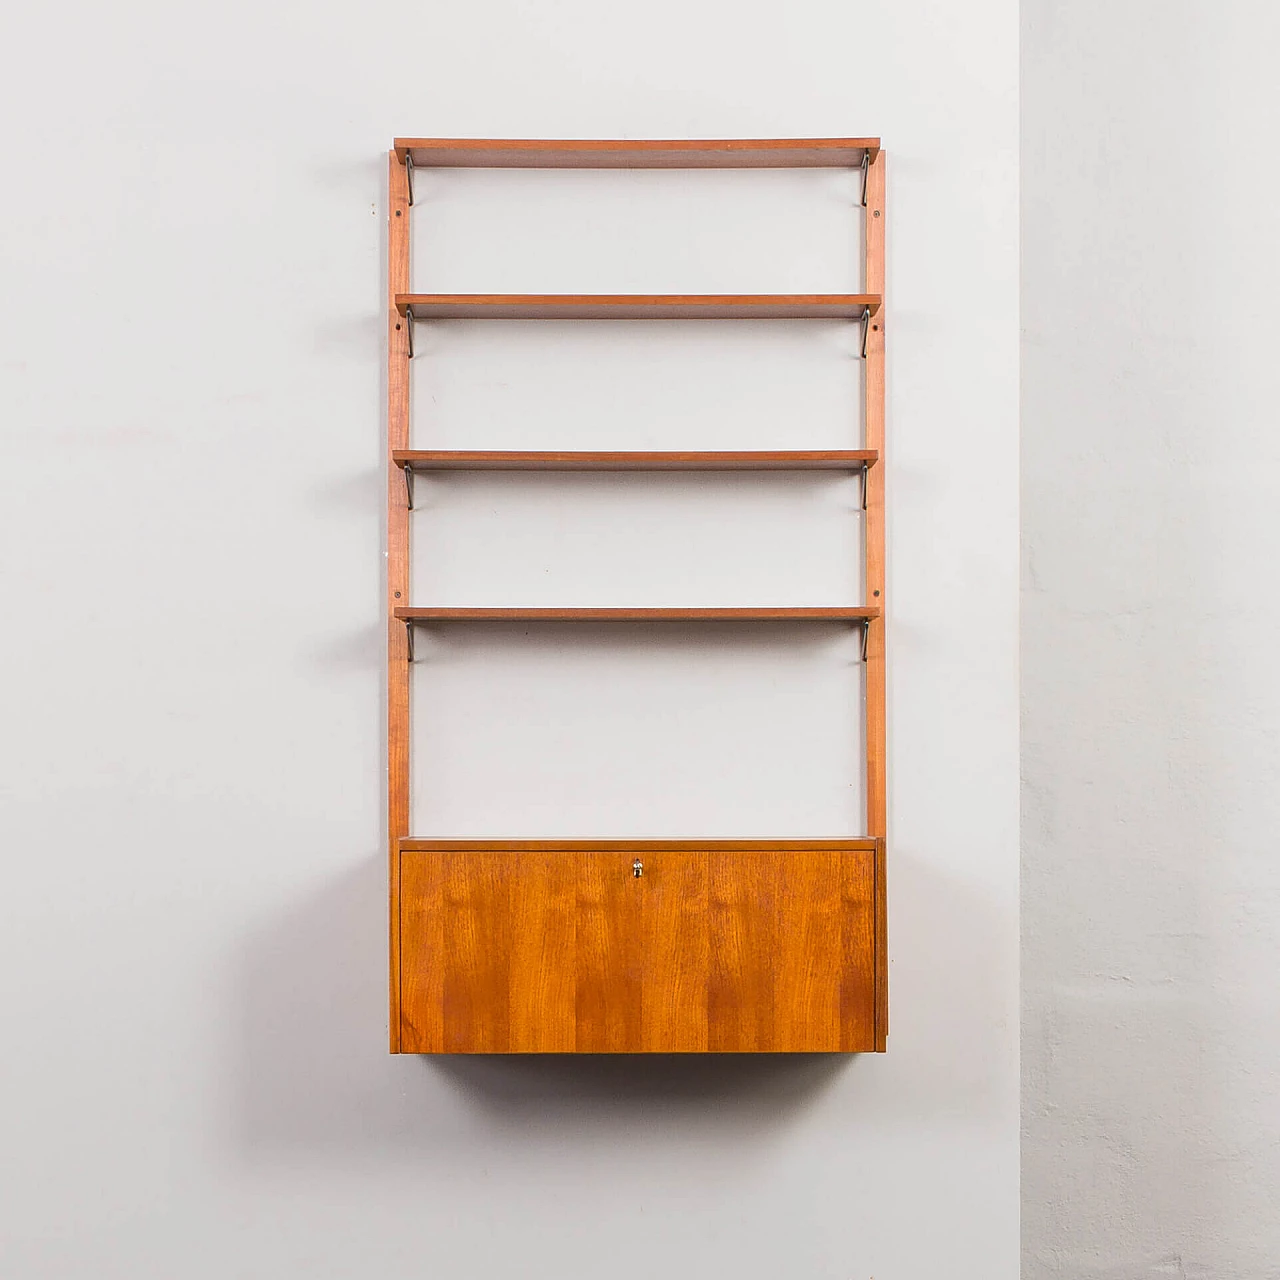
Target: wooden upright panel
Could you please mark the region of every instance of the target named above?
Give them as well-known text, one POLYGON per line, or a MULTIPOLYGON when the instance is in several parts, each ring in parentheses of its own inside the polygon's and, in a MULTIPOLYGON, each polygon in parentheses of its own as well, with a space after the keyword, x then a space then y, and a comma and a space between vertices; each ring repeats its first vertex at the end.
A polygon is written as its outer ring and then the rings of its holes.
MULTIPOLYGON (((395 617, 395 608, 408 602, 410 586, 408 510, 403 476, 393 465, 387 465, 387 493, 388 803, 390 915, 390 1051, 400 1051, 399 886, 398 841, 409 833, 410 812, 409 725, 410 671, 408 661, 408 640, 405 625, 395 617)), ((410 288, 410 250, 409 201, 405 170, 392 151, 389 158, 388 313, 388 407, 387 432, 389 455, 409 447, 409 321, 399 314, 395 299, 410 288)))
MULTIPOLYGON (((887 835, 887 749, 885 503, 885 466, 875 466, 866 472, 866 602, 880 607, 880 616, 868 623, 865 708, 867 785, 866 790, 866 833, 879 839, 877 854, 876 956, 877 964, 876 1031, 877 1049, 883 1052, 888 1031, 888 969, 885 885, 885 839, 887 835)), ((865 367, 865 446, 884 458, 885 438, 885 310, 883 306, 869 321, 865 367)), ((879 151, 868 166, 865 220, 865 289, 883 294, 885 283, 885 154, 879 151)))

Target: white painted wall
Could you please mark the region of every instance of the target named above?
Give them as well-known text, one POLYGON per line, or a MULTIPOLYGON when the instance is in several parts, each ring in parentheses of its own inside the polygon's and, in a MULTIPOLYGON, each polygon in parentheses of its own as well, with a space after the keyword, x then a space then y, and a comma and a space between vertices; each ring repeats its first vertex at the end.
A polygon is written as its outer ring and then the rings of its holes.
MULTIPOLYGON (((864 832, 860 635, 851 627, 625 628, 609 625, 566 633, 563 627, 420 630, 415 647, 414 830, 422 834, 565 836, 864 832)), ((580 605, 854 604, 863 602, 860 481, 848 475, 517 475, 488 473, 419 479, 412 523, 413 599, 449 604, 580 605)), ((838 448, 862 445, 860 327, 845 321, 567 324, 475 322, 416 326, 412 442, 421 448, 838 448)), ((800 292, 862 289, 860 177, 854 170, 696 172, 420 171, 415 177, 413 283, 420 291, 800 292)))
POLYGON ((1251 1279, 1275 1275, 1280 1252, 1280 1057, 1278 800, 1280 693, 1274 666, 1280 603, 1274 588, 1280 455, 1274 408, 1280 395, 1276 148, 1280 125, 1275 69, 1280 13, 1262 3, 1027 3, 1023 4, 1024 382, 1023 478, 1024 1060, 1024 1274, 1028 1280, 1251 1279))
MULTIPOLYGON (((0 329, 4 580, 0 938, 0 1274, 20 1280, 369 1276, 494 1277, 1012 1277, 1017 1267, 1016 151, 1017 21, 1014 3, 761 3, 261 5, 185 10, 134 0, 104 8, 74 1, 11 16, 0 60, 5 129, 0 329), (381 580, 384 151, 393 133, 708 137, 881 132, 890 151, 893 1032, 888 1056, 851 1059, 440 1061, 385 1054, 381 580)), ((633 641, 628 658, 594 641, 578 686, 555 645, 429 652, 417 678, 439 683, 436 707, 471 734, 445 753, 420 720, 419 828, 429 830, 826 830, 855 822, 848 715, 857 675, 838 636, 789 648, 768 637, 689 656, 633 641), (674 726, 641 695, 665 674, 698 688, 674 762, 658 753, 674 726), (540 788, 520 772, 529 724, 541 723, 540 788), (644 807, 615 775, 628 761, 658 790, 644 807)), ((594 482, 538 485, 466 480, 434 486, 419 529, 422 591, 526 600, 853 596, 838 555, 857 548, 848 483, 594 482), (501 497, 531 511, 527 545, 504 534, 501 497), (570 496, 591 503, 600 543, 574 539, 570 496), (677 578, 645 577, 648 548, 677 578)), ((459 176, 425 181, 416 272, 444 284, 563 287, 571 252, 582 250, 582 283, 843 287, 855 272, 848 177, 760 175, 746 232, 736 174, 702 181, 459 176), (627 240, 599 233, 628 217, 627 240)), ((852 429, 857 370, 841 335, 819 326, 811 348, 781 333, 595 346, 579 361, 530 333, 428 337, 418 369, 418 439, 562 443, 729 439, 731 405, 748 439, 836 441, 852 429)))

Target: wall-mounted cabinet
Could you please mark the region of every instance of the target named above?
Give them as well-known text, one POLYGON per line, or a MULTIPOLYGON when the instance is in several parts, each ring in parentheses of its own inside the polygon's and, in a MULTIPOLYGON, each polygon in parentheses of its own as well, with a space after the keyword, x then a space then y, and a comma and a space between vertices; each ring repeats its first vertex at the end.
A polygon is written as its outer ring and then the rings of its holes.
POLYGON ((618 142, 401 139, 390 155, 388 475, 388 723, 390 902, 390 1036, 392 1052, 433 1053, 883 1051, 888 1029, 885 911, 884 158, 877 139, 618 142), (835 624, 858 629, 864 673, 865 831, 821 840, 429 840, 413 837, 410 810, 410 675, 415 627, 531 621, 556 624, 835 624), (850 606, 719 608, 456 608, 410 600, 409 532, 416 474, 449 470, 559 471, 832 470, 858 473, 865 519, 864 601, 850 606), (842 450, 581 452, 423 450, 410 448, 409 372, 415 324, 465 319, 682 320, 728 323, 813 317, 841 319, 860 326, 865 438, 842 450), (688 168, 849 167, 860 173, 864 238, 864 293, 785 295, 524 295, 412 293, 409 276, 413 170, 430 166, 520 168, 688 168))
POLYGON ((875 842, 526 842, 522 843, 407 841, 400 848, 401 1050, 409 1052, 651 1052, 852 1051, 874 1049, 875 842))

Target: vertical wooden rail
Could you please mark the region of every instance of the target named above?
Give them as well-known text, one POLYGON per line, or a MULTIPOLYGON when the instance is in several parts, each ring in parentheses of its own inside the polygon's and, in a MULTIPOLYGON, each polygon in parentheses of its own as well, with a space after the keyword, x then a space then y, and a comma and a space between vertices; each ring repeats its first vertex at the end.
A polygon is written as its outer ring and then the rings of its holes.
MULTIPOLYGON (((868 622, 867 655, 865 674, 866 790, 867 835, 877 838, 875 881, 875 935, 876 969, 875 1035, 877 1052, 885 1050, 888 1031, 888 970, 886 903, 887 769, 885 631, 888 609, 886 588, 885 541, 885 305, 884 301, 868 327, 864 373, 865 417, 865 448, 879 451, 880 461, 866 472, 865 571, 867 602, 881 606, 880 618, 868 622)), ((868 166, 866 191, 864 291, 885 295, 885 153, 877 150, 868 166)))
POLYGON ((387 606, 388 680, 388 822, 390 911, 389 922, 389 1022, 390 1052, 400 1052, 400 1019, 399 840, 409 834, 410 806, 409 733, 410 672, 406 625, 394 617, 394 609, 409 600, 409 514, 405 478, 390 458, 392 450, 409 448, 409 319, 398 316, 394 295, 410 292, 410 211, 406 171, 392 150, 389 157, 388 308, 387 606))

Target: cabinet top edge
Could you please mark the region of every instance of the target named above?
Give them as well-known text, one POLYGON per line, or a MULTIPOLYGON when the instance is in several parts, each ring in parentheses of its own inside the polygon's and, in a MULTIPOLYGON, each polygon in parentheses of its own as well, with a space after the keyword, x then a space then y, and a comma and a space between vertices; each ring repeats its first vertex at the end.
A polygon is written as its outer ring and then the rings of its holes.
POLYGON ((876 850, 882 841, 875 837, 853 837, 837 839, 730 839, 678 840, 644 839, 618 840, 547 839, 533 840, 453 839, 405 837, 398 841, 400 852, 617 852, 640 851, 813 851, 876 850))

